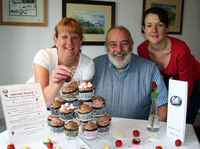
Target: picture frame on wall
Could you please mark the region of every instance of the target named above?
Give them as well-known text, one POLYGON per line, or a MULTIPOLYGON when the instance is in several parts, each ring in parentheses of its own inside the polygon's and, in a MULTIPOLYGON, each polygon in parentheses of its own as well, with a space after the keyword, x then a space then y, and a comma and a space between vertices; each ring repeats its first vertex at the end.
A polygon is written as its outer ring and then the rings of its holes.
MULTIPOLYGON (((169 19, 170 26, 168 34, 182 34, 182 28, 183 14, 184 0, 143 0, 143 15, 144 17, 144 12, 148 9, 152 7, 160 7, 167 11, 169 19)), ((143 30, 142 31, 143 33, 143 30)))
POLYGON ((62 0, 62 17, 72 17, 76 19, 81 25, 82 26, 84 39, 82 45, 104 45, 105 41, 106 34, 110 27, 115 25, 115 2, 94 1, 71 0, 62 0))
POLYGON ((27 1, 19 0, 0 0, 0 25, 8 25, 27 26, 47 26, 47 0, 31 0, 27 1))

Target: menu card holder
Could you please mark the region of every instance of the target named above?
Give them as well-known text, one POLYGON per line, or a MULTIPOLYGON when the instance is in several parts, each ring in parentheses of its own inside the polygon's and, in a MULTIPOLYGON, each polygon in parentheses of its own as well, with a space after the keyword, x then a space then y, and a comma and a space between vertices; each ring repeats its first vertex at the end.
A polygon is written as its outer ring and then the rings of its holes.
POLYGON ((185 139, 185 135, 186 117, 187 104, 188 86, 188 82, 169 79, 169 84, 168 101, 168 105, 167 124, 167 128, 166 135, 171 138, 177 140, 175 139, 180 139, 183 143, 185 139))
POLYGON ((6 142, 9 144, 12 143, 16 145, 20 145, 44 139, 46 135, 48 129, 47 124, 47 117, 48 113, 47 112, 46 107, 41 88, 39 83, 35 83, 31 84, 22 84, 16 85, 0 86, 0 91, 1 97, 6 123, 9 139, 10 142, 6 142))

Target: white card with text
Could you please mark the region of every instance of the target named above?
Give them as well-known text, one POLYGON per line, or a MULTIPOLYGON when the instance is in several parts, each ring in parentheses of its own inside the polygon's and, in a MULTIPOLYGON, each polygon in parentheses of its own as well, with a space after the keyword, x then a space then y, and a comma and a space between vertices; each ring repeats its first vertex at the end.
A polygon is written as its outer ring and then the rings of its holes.
POLYGON ((26 144, 26 143, 44 139, 47 131, 47 117, 48 115, 46 107, 41 88, 39 83, 35 83, 31 84, 22 84, 16 85, 0 86, 0 91, 1 97, 6 123, 6 125, 9 137, 9 143, 12 143, 16 145, 19 144, 26 144))
POLYGON ((180 139, 183 143, 185 139, 185 131, 186 119, 187 103, 188 87, 188 83, 189 82, 170 79, 169 80, 169 84, 168 101, 168 105, 167 124, 167 128, 166 135, 171 138, 177 140, 175 139, 180 139))

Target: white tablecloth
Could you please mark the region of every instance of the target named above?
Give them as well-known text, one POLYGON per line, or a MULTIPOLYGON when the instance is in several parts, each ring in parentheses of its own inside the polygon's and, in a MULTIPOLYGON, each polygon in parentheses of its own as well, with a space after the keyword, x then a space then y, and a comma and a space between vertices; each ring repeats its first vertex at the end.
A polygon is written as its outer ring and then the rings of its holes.
MULTIPOLYGON (((192 125, 187 124, 186 127, 186 132, 185 141, 181 146, 177 148, 175 145, 175 140, 171 139, 166 136, 166 123, 164 122, 160 122, 160 129, 158 132, 154 133, 158 136, 156 140, 149 139, 149 135, 153 132, 149 132, 146 128, 147 121, 143 120, 128 119, 118 118, 112 118, 112 121, 110 129, 110 133, 106 135, 101 135, 94 139, 89 140, 84 138, 81 134, 79 139, 79 137, 75 138, 67 138, 64 133, 60 134, 54 134, 50 132, 47 135, 52 141, 54 145, 54 149, 58 146, 59 146, 63 149, 79 149, 82 147, 86 149, 102 149, 102 147, 108 145, 113 149, 117 148, 115 145, 115 141, 119 139, 117 135, 117 132, 122 132, 125 134, 123 138, 119 138, 121 139, 123 144, 119 149, 155 149, 156 145, 160 145, 165 149, 200 149, 200 145, 192 125), (139 138, 141 139, 141 143, 138 145, 133 145, 130 141, 134 138, 132 133, 135 129, 139 130, 140 134, 139 138)), ((28 146, 32 149, 47 149, 45 145, 42 142, 43 140, 35 142, 33 142, 28 144, 20 145, 15 145, 16 149, 22 149, 24 145, 25 146, 28 146)), ((7 131, 3 131, 5 132, 0 133, 0 149, 6 149, 6 145, 10 143, 8 137, 7 131)))

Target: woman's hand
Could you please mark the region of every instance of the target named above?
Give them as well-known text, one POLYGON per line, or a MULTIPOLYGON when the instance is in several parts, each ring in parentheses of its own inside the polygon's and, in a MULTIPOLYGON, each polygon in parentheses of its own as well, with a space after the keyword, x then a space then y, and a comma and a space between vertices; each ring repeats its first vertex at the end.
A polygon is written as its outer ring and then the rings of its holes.
POLYGON ((63 65, 58 65, 52 72, 52 82, 56 83, 63 82, 64 83, 67 78, 70 77, 71 73, 71 69, 63 65))

